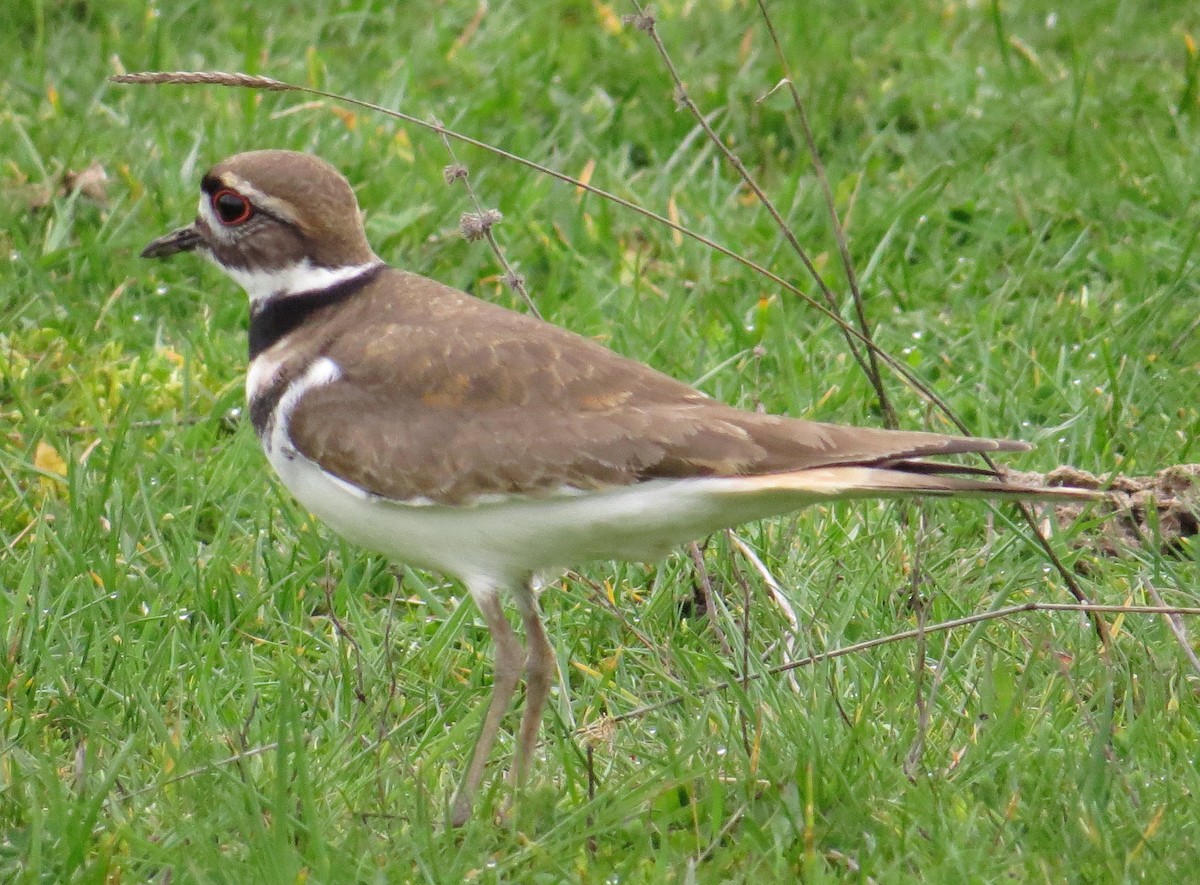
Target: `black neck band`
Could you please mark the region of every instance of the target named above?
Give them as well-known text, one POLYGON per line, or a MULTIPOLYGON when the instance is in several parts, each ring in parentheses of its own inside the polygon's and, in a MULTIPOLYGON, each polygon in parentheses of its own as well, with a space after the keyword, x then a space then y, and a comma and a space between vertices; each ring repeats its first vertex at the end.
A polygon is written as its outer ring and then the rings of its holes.
POLYGON ((351 278, 323 289, 271 298, 252 311, 249 327, 249 356, 251 360, 307 321, 315 313, 327 307, 347 300, 376 278, 385 266, 380 263, 351 278))

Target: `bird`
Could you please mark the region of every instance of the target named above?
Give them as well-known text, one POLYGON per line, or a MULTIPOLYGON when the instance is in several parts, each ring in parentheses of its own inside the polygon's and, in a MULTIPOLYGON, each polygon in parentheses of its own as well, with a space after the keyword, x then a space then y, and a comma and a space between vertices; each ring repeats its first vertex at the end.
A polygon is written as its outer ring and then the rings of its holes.
POLYGON ((270 149, 236 153, 204 174, 195 221, 150 242, 140 255, 154 259, 192 251, 209 259, 244 289, 249 299, 247 412, 270 466, 296 499, 337 534, 373 552, 459 580, 477 606, 494 642, 493 687, 467 767, 449 803, 450 825, 468 822, 497 734, 523 675, 526 692, 509 779, 515 793, 529 778, 540 723, 558 664, 540 617, 535 581, 592 560, 656 561, 681 545, 742 523, 787 514, 814 503, 848 498, 956 497, 1086 499, 1094 492, 1012 483, 978 467, 934 460, 935 456, 1028 450, 1026 442, 829 424, 738 409, 586 337, 385 263, 369 245, 354 190, 336 167, 309 153, 270 149), (524 647, 503 613, 506 596, 516 605, 525 637, 524 647))

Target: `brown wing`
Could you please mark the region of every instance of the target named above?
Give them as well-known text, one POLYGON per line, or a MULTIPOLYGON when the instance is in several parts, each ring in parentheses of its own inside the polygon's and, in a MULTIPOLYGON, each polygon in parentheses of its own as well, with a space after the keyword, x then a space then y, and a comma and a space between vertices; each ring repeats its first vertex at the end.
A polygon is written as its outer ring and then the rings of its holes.
POLYGON ((883 465, 928 455, 1024 448, 1022 443, 837 426, 745 412, 710 399, 682 383, 565 330, 479 300, 420 277, 390 269, 380 283, 304 332, 343 371, 340 380, 305 394, 292 415, 289 428, 298 449, 329 472, 381 496, 400 500, 419 497, 459 504, 481 494, 545 492, 566 486, 589 490, 666 477, 749 475, 845 464, 883 465))

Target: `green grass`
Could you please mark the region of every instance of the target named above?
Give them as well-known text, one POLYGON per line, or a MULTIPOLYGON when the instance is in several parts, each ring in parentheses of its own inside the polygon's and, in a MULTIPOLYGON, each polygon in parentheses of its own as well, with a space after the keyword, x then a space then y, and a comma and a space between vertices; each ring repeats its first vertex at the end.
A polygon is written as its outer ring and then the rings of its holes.
MULTIPOLYGON (((1162 618, 1126 615, 1106 656, 1079 615, 1036 613, 891 645, 709 695, 700 690, 741 673, 747 585, 751 670, 914 627, 909 588, 918 566, 930 622, 1033 599, 1070 600, 1059 579, 1009 511, 972 504, 928 504, 923 532, 904 508, 863 502, 740 530, 785 588, 801 622, 795 639, 755 569, 721 537, 704 552, 720 605, 712 620, 690 613, 691 562, 587 567, 623 613, 617 619, 582 581, 564 580, 541 597, 568 691, 553 696, 535 785, 511 822, 493 823, 502 787, 461 832, 441 825, 489 688, 491 644, 461 588, 371 557, 330 537, 272 481, 240 407, 246 306, 236 286, 197 261, 140 262, 141 245, 191 216, 202 169, 236 150, 270 146, 319 151, 355 182, 374 245, 393 262, 515 307, 488 252, 455 233, 466 196, 441 178, 449 158, 435 135, 382 117, 298 98, 207 87, 112 87, 103 78, 119 69, 236 69, 329 88, 424 116, 574 175, 595 161, 594 182, 692 226, 811 289, 777 231, 674 103, 667 75, 644 33, 617 31, 602 3, 493 4, 474 27, 477 4, 307 3, 277 13, 265 4, 35 1, 0 10, 0 241, 8 270, 0 287, 0 687, 0 880, 16 882, 695 881, 1188 881, 1200 862, 1197 677, 1162 618), (580 727, 679 694, 685 701, 624 723, 593 747, 594 799, 580 727), (98 161, 108 173, 106 204, 56 193, 62 174, 98 161), (928 727, 918 727, 917 693, 928 702, 928 727)), ((1019 436, 1039 445, 1014 466, 1142 473, 1200 458, 1199 142, 1195 3, 1070 3, 772 4, 843 215, 879 342, 928 382, 977 433, 1019 436)), ((505 213, 497 233, 547 317, 741 405, 842 422, 880 423, 869 386, 831 323, 735 264, 623 210, 475 150, 457 149, 485 203, 505 213)), ((840 291, 835 244, 783 89, 765 98, 780 76, 753 3, 657 3, 660 30, 696 100, 778 204, 840 291)), ((1200 565, 1195 547, 1087 563, 1083 584, 1097 601, 1144 603, 1149 583, 1171 604, 1195 604, 1200 565)), ((946 426, 893 377, 888 383, 906 427, 946 426)), ((1053 542, 1069 563, 1086 558, 1066 534, 1053 542)))

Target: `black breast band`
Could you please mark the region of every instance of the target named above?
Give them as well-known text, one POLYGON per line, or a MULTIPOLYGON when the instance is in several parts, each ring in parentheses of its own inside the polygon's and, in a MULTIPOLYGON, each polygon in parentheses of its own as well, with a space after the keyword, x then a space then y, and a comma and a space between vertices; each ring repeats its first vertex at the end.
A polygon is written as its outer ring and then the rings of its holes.
POLYGON ((380 263, 347 280, 322 289, 270 298, 252 312, 249 327, 249 356, 251 360, 300 326, 316 312, 350 298, 376 278, 386 265, 380 263))

